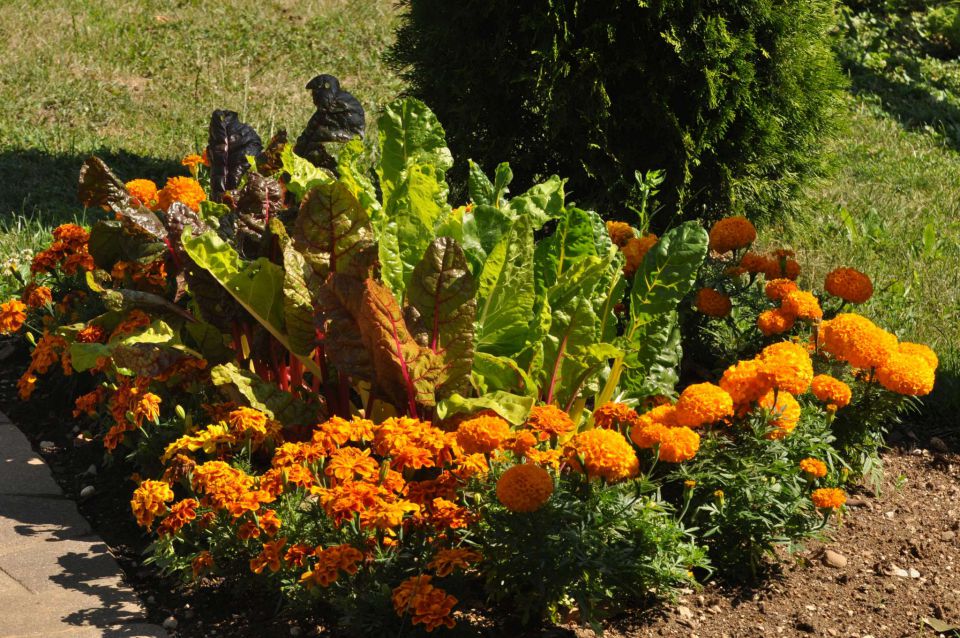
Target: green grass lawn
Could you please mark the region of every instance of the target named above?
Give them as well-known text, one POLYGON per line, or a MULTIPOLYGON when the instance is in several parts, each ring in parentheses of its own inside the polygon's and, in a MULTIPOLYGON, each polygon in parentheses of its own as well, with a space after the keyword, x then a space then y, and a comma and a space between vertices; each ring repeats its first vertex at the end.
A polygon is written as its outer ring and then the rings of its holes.
MULTIPOLYGON (((215 107, 233 109, 257 128, 264 140, 284 126, 295 136, 314 110, 304 84, 322 71, 336 75, 371 110, 403 89, 384 63, 383 53, 392 36, 396 10, 391 0, 232 0, 228 3, 121 0, 10 0, 0 5, 0 37, 5 49, 0 65, 0 241, 0 261, 16 258, 45 240, 45 227, 83 215, 75 196, 77 171, 84 157, 95 153, 105 158, 125 180, 143 176, 162 183, 169 175, 184 174, 178 158, 204 148, 208 116, 215 107)), ((851 98, 846 124, 825 146, 830 161, 827 173, 809 185, 794 216, 764 230, 763 241, 794 246, 805 265, 807 284, 819 284, 824 273, 838 265, 851 265, 870 273, 879 291, 863 311, 904 338, 932 344, 943 358, 937 392, 930 411, 935 423, 951 423, 960 403, 960 155, 936 126, 907 131, 897 121, 902 114, 869 97, 851 98)))

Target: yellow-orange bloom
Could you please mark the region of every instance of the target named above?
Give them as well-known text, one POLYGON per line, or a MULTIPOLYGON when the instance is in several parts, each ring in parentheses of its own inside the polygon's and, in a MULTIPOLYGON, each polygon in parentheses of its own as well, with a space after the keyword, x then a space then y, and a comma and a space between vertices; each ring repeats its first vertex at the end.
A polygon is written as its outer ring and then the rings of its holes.
POLYGON ((470 564, 479 562, 482 558, 481 554, 475 551, 465 548, 440 549, 433 559, 428 565, 428 568, 433 569, 438 577, 444 577, 449 575, 457 569, 464 570, 468 569, 470 564))
POLYGON ((534 431, 542 441, 555 436, 559 437, 571 432, 575 429, 575 425, 566 412, 553 405, 534 406, 528 416, 526 423, 530 430, 534 431))
POLYGON ((198 166, 205 164, 204 159, 201 155, 195 154, 189 154, 181 160, 181 165, 188 167, 192 172, 195 171, 198 166))
POLYGON ((752 252, 747 251, 742 257, 739 266, 743 270, 752 274, 764 273, 768 267, 769 259, 765 256, 752 252))
POLYGON ((773 387, 773 381, 762 362, 757 359, 738 361, 727 369, 719 382, 719 386, 731 396, 735 407, 739 409, 757 401, 773 387))
POLYGON ((659 460, 674 463, 680 463, 692 459, 700 448, 700 437, 698 433, 687 427, 667 428, 659 445, 659 460))
POLYGON ((700 313, 714 317, 725 317, 729 315, 732 307, 731 301, 728 296, 712 288, 701 288, 697 293, 694 305, 700 313))
POLYGON ((795 317, 784 312, 781 308, 763 311, 758 317, 757 324, 762 334, 766 336, 771 336, 781 334, 790 330, 794 327, 795 321, 795 317))
POLYGON ((842 489, 836 488, 821 488, 813 491, 811 495, 811 499, 816 507, 822 509, 835 509, 843 506, 846 501, 846 494, 842 489))
POLYGON ((8 334, 16 332, 20 329, 26 320, 26 305, 18 299, 12 299, 8 301, 0 304, 0 334, 8 334))
POLYGON ((613 402, 609 402, 594 410, 593 415, 594 422, 597 427, 608 429, 619 429, 632 426, 638 422, 639 417, 636 411, 623 403, 613 402))
POLYGON ((167 509, 165 503, 174 500, 173 491, 167 483, 153 480, 145 480, 135 491, 131 503, 131 508, 139 525, 146 528, 151 527, 155 518, 166 513, 167 509))
POLYGON ((134 406, 133 411, 136 416, 145 418, 149 421, 157 421, 159 417, 161 398, 157 395, 153 393, 145 393, 134 406))
POLYGON ((430 585, 430 575, 422 575, 409 578, 393 590, 392 600, 396 614, 402 617, 410 614, 412 625, 423 624, 428 633, 439 627, 454 628, 455 622, 451 616, 452 609, 458 601, 455 597, 448 595, 443 589, 430 585))
POLYGON ((761 353, 759 357, 771 379, 774 387, 795 394, 802 394, 808 389, 813 378, 813 370, 812 361, 808 352, 803 346, 792 342, 781 342, 766 347, 761 353))
POLYGON ((936 353, 929 347, 922 344, 907 342, 901 342, 897 349, 899 353, 919 357, 923 359, 934 371, 938 368, 939 362, 936 353))
POLYGON ((153 181, 145 179, 136 179, 125 183, 128 194, 144 207, 154 210, 158 208, 158 190, 156 185, 153 181))
POLYGON ((501 475, 496 485, 497 500, 512 512, 526 513, 538 510, 548 501, 554 490, 553 480, 548 472, 543 468, 533 464, 521 464, 513 466, 501 475))
POLYGON ((510 425, 502 418, 495 415, 480 415, 462 422, 456 432, 456 439, 458 444, 466 454, 488 454, 500 448, 511 434, 510 425))
POLYGON ((25 303, 28 307, 36 309, 44 306, 52 302, 52 292, 50 288, 46 286, 39 286, 34 283, 30 283, 25 287, 21 296, 21 301, 25 303))
POLYGON ((811 458, 806 458, 800 461, 799 465, 802 471, 813 478, 821 478, 827 475, 827 467, 825 463, 817 459, 811 458))
POLYGON ((755 227, 749 220, 741 216, 732 216, 720 220, 714 224, 709 233, 709 249, 718 253, 724 253, 741 248, 747 247, 755 241, 757 235, 755 227))
POLYGON ((845 383, 829 375, 822 374, 814 377, 811 384, 811 390, 818 400, 826 404, 836 406, 837 409, 845 407, 850 403, 852 396, 851 388, 845 383))
POLYGON ((806 291, 799 290, 795 290, 787 293, 783 299, 782 304, 782 310, 786 314, 802 320, 815 321, 822 319, 823 313, 818 301, 814 295, 806 291))
POLYGON ((615 430, 592 429, 576 434, 565 450, 565 456, 569 464, 579 471, 583 471, 589 478, 601 477, 611 484, 637 475, 639 471, 639 461, 634 450, 624 436, 615 430))
POLYGON ((760 399, 759 405, 768 411, 771 418, 770 425, 776 428, 766 436, 770 439, 783 439, 797 427, 801 414, 801 407, 794 397, 790 393, 782 391, 776 393, 776 402, 774 403, 774 394, 773 390, 760 399))
POLYGON ((635 237, 630 239, 621 249, 626 259, 624 269, 624 273, 628 278, 633 276, 639 268, 643 261, 648 251, 657 243, 658 239, 655 234, 648 234, 640 238, 635 237))
POLYGON ((612 242, 620 248, 625 247, 628 242, 636 237, 634 229, 627 223, 616 221, 606 221, 606 228, 612 242))
POLYGON ((899 352, 894 352, 877 371, 877 379, 884 388, 901 395, 922 396, 929 394, 933 389, 935 381, 935 372, 923 357, 899 352))
POLYGON ((647 421, 635 426, 630 430, 630 436, 635 445, 642 449, 649 449, 661 444, 663 440, 669 436, 669 433, 673 428, 658 422, 647 421))
POLYGON ((765 295, 772 301, 781 301, 791 292, 798 290, 797 284, 792 280, 785 278, 777 278, 769 281, 765 287, 765 295))
POLYGON ((897 351, 898 342, 896 337, 878 327, 868 319, 859 315, 848 313, 842 313, 828 321, 822 323, 819 333, 819 342, 824 350, 839 359, 848 362, 851 366, 867 370, 883 365, 892 354, 897 351))
POLYGON ((201 202, 206 200, 206 195, 201 186, 196 180, 186 177, 177 176, 169 178, 163 189, 159 191, 158 196, 159 209, 167 210, 172 203, 179 201, 194 211, 199 213, 199 206, 201 202))
POLYGON ((727 392, 720 387, 711 383, 701 383, 689 386, 682 392, 675 406, 677 424, 693 428, 714 423, 733 415, 733 399, 727 392))
POLYGON ((825 290, 830 294, 852 303, 864 303, 873 295, 873 287, 870 278, 856 269, 841 267, 829 272, 825 280, 825 290))

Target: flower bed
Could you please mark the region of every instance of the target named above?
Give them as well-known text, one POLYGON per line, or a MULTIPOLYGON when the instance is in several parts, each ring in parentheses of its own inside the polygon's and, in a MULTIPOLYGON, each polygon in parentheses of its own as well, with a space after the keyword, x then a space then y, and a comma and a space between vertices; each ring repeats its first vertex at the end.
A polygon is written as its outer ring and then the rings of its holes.
POLYGON ((363 111, 329 77, 310 84, 351 116, 332 121, 322 107, 293 146, 282 133, 266 144, 231 112, 215 111, 205 152, 183 159, 190 177, 173 177, 162 189, 142 178, 123 183, 94 157, 81 168, 79 198, 109 214, 89 228, 62 225, 22 278, 23 294, 0 305, 0 331, 23 332, 35 348, 18 386, 22 399, 62 374, 76 397, 75 415, 99 430, 107 456, 127 463, 142 478, 131 499, 132 516, 154 538, 151 561, 194 580, 212 572, 235 581, 251 579, 282 597, 290 612, 310 608, 358 636, 409 625, 419 631, 446 631, 478 621, 535 626, 575 608, 581 621, 595 625, 621 608, 668 596, 712 570, 755 569, 775 545, 814 536, 844 504, 843 483, 873 470, 884 425, 933 385, 937 356, 923 345, 905 343, 846 308, 872 295, 870 278, 847 267, 831 272, 820 295, 797 287, 800 266, 786 250, 763 256, 749 250, 757 234, 747 219, 727 218, 708 231, 689 221, 658 237, 566 202, 563 180, 555 177, 509 198, 510 167, 499 165, 492 180, 472 166, 469 203, 450 208, 443 174, 452 165, 440 125, 423 103, 408 99, 388 105, 378 121, 379 140, 372 154, 353 135, 363 130, 363 111), (342 142, 335 161, 324 146, 342 142))

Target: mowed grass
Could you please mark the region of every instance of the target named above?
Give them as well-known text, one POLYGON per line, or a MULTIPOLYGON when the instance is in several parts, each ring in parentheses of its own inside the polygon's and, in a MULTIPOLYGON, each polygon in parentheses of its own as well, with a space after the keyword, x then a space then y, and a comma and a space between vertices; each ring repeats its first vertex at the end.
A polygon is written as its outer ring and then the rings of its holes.
POLYGON ((761 236, 764 243, 793 246, 804 269, 804 284, 821 289, 824 275, 838 265, 853 266, 871 275, 876 291, 873 299, 858 310, 903 339, 929 344, 939 353, 941 363, 934 394, 925 400, 924 419, 938 432, 957 428, 960 411, 960 156, 941 136, 905 130, 891 117, 870 102, 851 97, 845 124, 826 145, 828 173, 809 184, 797 208, 801 211, 763 229, 761 236))

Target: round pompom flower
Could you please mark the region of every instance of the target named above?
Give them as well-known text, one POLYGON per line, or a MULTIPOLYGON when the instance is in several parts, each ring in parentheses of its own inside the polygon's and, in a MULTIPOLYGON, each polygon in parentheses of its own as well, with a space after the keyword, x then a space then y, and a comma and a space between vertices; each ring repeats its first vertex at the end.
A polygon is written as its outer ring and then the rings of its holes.
POLYGON ((846 501, 846 494, 842 489, 836 488, 821 488, 813 491, 811 495, 811 499, 816 507, 822 509, 836 509, 844 505, 846 501))
POLYGON ((167 210, 172 203, 181 202, 195 212, 199 212, 199 206, 201 202, 206 200, 206 195, 201 186, 196 180, 186 177, 176 176, 168 179, 163 189, 158 192, 157 198, 160 209, 167 210))
POLYGON ((781 308, 763 311, 758 317, 757 324, 762 334, 766 336, 771 336, 781 334, 790 330, 794 327, 795 321, 795 317, 784 312, 781 308))
POLYGON ((746 406, 757 401, 773 387, 773 382, 763 363, 757 359, 740 361, 728 368, 724 373, 718 385, 730 395, 734 403, 735 408, 746 406))
POLYGON ((774 387, 795 394, 802 394, 808 389, 813 378, 813 365, 809 354, 803 346, 792 342, 781 342, 766 347, 761 353, 759 357, 771 379, 774 387))
POLYGON ((825 463, 817 459, 811 458, 806 458, 800 461, 799 465, 802 471, 812 478, 823 478, 827 473, 827 467, 825 463))
POLYGON ((839 409, 848 405, 852 397, 852 392, 850 387, 845 383, 829 375, 822 374, 814 377, 811 384, 812 391, 818 400, 826 404, 835 406, 839 409))
POLYGON ((770 260, 766 256, 756 253, 747 251, 743 256, 740 262, 739 267, 745 271, 752 274, 758 274, 766 272, 770 260))
POLYGON ((867 370, 881 366, 897 350, 898 344, 896 337, 878 327, 868 319, 857 314, 843 313, 822 324, 819 333, 819 341, 823 349, 838 359, 848 362, 851 366, 867 370))
POLYGON ((688 427, 669 428, 660 442, 659 447, 659 460, 674 463, 679 463, 687 461, 693 458, 699 449, 700 443, 700 435, 688 427))
POLYGON ((897 347, 898 353, 921 357, 934 371, 938 368, 939 362, 937 355, 931 348, 926 345, 908 342, 901 342, 897 347))
POLYGON ((510 511, 524 513, 533 512, 541 508, 552 495, 554 488, 553 480, 546 470, 536 465, 530 464, 514 465, 501 475, 496 485, 496 492, 498 500, 510 511))
POLYGON ((554 436, 562 436, 574 430, 575 425, 566 412, 553 405, 543 405, 532 408, 526 422, 527 426, 536 433, 541 440, 546 440, 554 436))
POLYGON ((642 237, 636 237, 629 239, 621 249, 626 259, 624 268, 624 272, 627 277, 632 277, 639 268, 646 254, 658 242, 658 237, 654 234, 648 234, 642 237))
POLYGON ((806 291, 799 290, 795 290, 787 293, 783 299, 782 304, 782 309, 785 314, 790 315, 798 319, 810 321, 818 321, 823 318, 823 313, 817 298, 812 294, 806 291))
POLYGON ((565 450, 565 457, 572 467, 583 472, 590 478, 601 477, 611 484, 637 475, 639 471, 639 461, 633 448, 623 435, 614 430, 592 429, 577 434, 570 442, 565 450))
POLYGON ((782 301, 787 294, 799 289, 797 285, 793 280, 783 278, 778 278, 768 282, 765 287, 765 296, 772 301, 782 301))
POLYGON ((730 298, 726 295, 712 288, 701 288, 697 294, 694 304, 698 311, 705 315, 715 317, 724 317, 729 315, 732 306, 730 298))
POLYGON ((17 332, 25 322, 27 317, 26 312, 27 306, 21 301, 17 299, 12 299, 8 301, 0 304, 0 334, 7 334, 17 332))
POLYGON ((892 392, 903 395, 916 396, 923 396, 929 394, 933 389, 935 381, 935 371, 927 364, 926 360, 919 356, 894 352, 877 371, 877 379, 882 386, 892 392))
POLYGON ((607 231, 613 244, 621 248, 625 247, 628 242, 636 237, 634 229, 627 223, 616 221, 606 221, 606 227, 607 231))
POLYGON ((754 242, 757 236, 755 227, 749 220, 741 216, 732 216, 720 220, 714 224, 709 233, 709 249, 721 254, 748 246, 754 242))
POLYGON ((167 512, 166 502, 174 500, 174 493, 166 482, 145 479, 135 491, 131 503, 131 508, 139 525, 145 528, 150 528, 155 518, 167 512))
POLYGON ((638 422, 639 417, 636 411, 623 403, 609 402, 596 409, 593 413, 594 422, 597 427, 607 429, 618 429, 625 427, 632 426, 638 422))
POLYGON ((143 206, 152 210, 158 208, 158 190, 156 185, 153 181, 145 179, 136 179, 126 183, 125 186, 129 195, 136 200, 143 206))
POLYGON ((458 444, 466 454, 488 454, 500 448, 503 443, 507 440, 511 433, 509 424, 502 417, 490 415, 480 415, 461 423, 456 431, 456 439, 458 444))
POLYGON ((689 427, 698 427, 716 422, 733 415, 733 400, 727 392, 718 386, 711 383, 701 383, 689 386, 682 392, 676 404, 676 420, 678 425, 689 427))
POLYGON ((830 272, 825 279, 825 290, 830 294, 852 303, 862 303, 868 300, 873 294, 872 282, 868 276, 853 268, 840 267, 830 272))
POLYGON ((649 449, 661 444, 661 443, 669 434, 672 428, 658 422, 647 422, 633 426, 630 431, 630 437, 636 446, 642 449, 649 449))
POLYGON ((797 427, 801 414, 801 407, 791 393, 781 391, 776 393, 776 402, 774 403, 774 394, 772 390, 760 399, 759 405, 768 411, 771 419, 770 423, 775 429, 766 436, 771 439, 783 439, 797 427))
POLYGON ((52 292, 49 287, 30 283, 23 290, 21 297, 21 301, 25 303, 28 307, 36 309, 44 306, 49 303, 52 303, 52 292))

